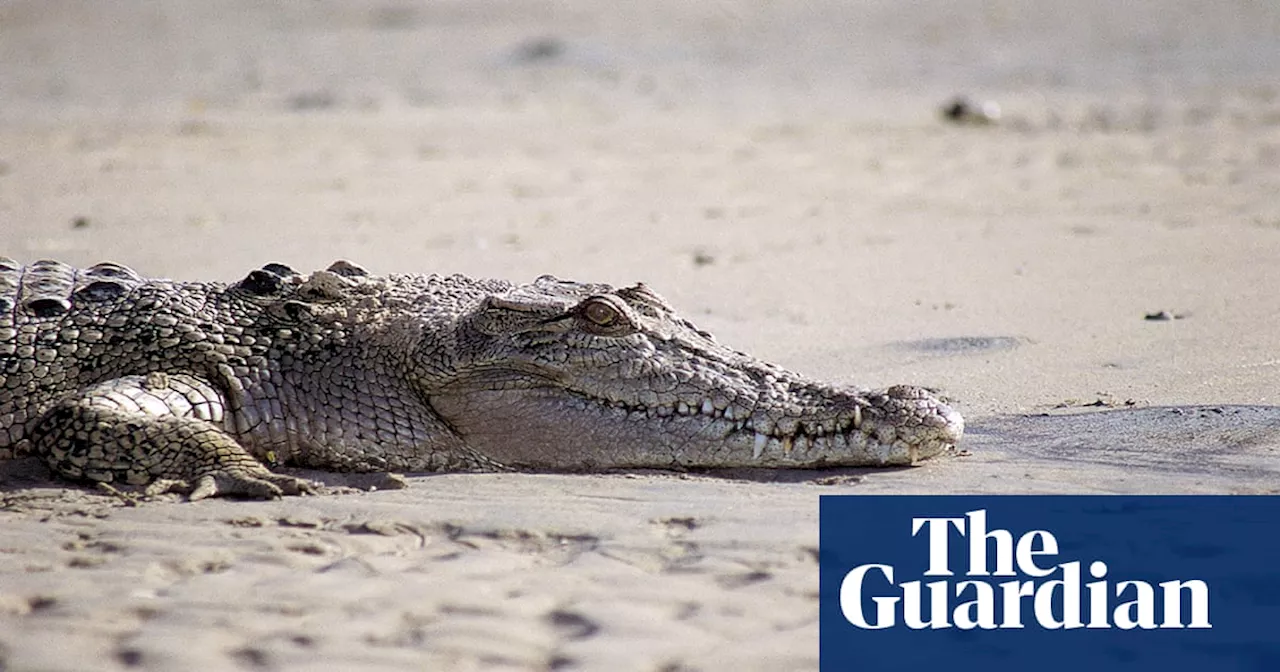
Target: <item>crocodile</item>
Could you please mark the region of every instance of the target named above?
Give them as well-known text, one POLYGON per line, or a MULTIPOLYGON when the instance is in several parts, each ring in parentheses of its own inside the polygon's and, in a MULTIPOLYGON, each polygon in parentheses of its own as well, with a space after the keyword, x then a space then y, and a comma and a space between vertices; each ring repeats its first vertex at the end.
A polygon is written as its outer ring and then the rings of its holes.
POLYGON ((271 470, 278 466, 357 472, 771 468, 907 465, 954 449, 965 428, 962 417, 930 389, 902 384, 877 391, 818 382, 721 345, 642 283, 622 288, 543 276, 524 284, 454 275, 374 275, 347 261, 304 275, 282 264, 269 264, 236 282, 186 282, 146 277, 110 261, 82 269, 47 259, 24 266, 0 256, 0 455, 38 454, 55 474, 78 481, 176 488, 193 500, 213 496, 270 498, 313 491, 314 482, 271 470))

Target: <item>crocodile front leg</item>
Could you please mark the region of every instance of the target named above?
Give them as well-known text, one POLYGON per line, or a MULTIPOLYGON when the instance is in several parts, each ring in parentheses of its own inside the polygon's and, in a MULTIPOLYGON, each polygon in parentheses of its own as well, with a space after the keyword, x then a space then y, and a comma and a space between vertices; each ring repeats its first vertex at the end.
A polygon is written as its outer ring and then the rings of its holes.
POLYGON ((216 423, 222 420, 223 403, 211 386, 191 376, 154 373, 146 376, 125 376, 94 385, 52 407, 38 422, 31 435, 33 447, 56 473, 75 479, 109 483, 148 484, 187 491, 191 500, 227 495, 257 498, 272 498, 312 491, 312 482, 272 472, 216 423))

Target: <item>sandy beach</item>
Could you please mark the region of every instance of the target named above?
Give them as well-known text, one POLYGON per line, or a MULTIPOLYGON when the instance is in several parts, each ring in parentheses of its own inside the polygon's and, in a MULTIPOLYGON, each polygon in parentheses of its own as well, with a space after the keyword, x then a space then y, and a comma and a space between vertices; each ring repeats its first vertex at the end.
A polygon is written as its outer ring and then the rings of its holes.
POLYGON ((964 453, 910 469, 738 474, 738 478, 662 473, 592 475, 458 474, 409 476, 403 490, 375 478, 306 472, 331 487, 320 496, 271 501, 135 501, 56 482, 30 457, 0 461, 0 670, 804 670, 817 668, 818 496, 829 493, 1280 493, 1280 6, 1258 2, 1019 3, 954 1, 644 3, 630 9, 597 2, 93 2, 0 0, 0 254, 22 261, 121 262, 151 276, 232 281, 271 261, 310 271, 347 258, 376 272, 456 273, 528 281, 541 274, 624 285, 642 280, 720 341, 813 377, 870 387, 904 383, 940 388, 967 417, 964 453), (1000 107, 992 123, 956 123, 940 113, 957 96, 1000 107))

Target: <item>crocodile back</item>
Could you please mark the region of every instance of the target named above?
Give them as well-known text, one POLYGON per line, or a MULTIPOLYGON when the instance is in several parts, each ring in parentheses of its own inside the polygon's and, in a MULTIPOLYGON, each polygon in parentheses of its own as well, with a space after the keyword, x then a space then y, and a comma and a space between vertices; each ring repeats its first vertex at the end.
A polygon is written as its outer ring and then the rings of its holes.
POLYGON ((108 262, 81 269, 57 261, 40 261, 24 266, 0 257, 0 451, 20 449, 30 427, 52 403, 75 390, 112 377, 168 368, 164 365, 182 345, 183 322, 193 328, 209 294, 205 285, 146 279, 127 267, 108 262))

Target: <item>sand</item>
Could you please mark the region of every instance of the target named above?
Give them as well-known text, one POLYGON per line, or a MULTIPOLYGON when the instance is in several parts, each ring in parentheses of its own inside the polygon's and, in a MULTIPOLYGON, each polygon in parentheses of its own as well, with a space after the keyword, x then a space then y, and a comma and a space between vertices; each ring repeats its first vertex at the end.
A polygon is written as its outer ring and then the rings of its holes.
POLYGON ((525 281, 543 273, 620 284, 643 280, 722 341, 815 377, 867 386, 909 383, 940 387, 970 419, 965 454, 906 470, 765 474, 730 479, 678 474, 409 476, 407 488, 357 491, 376 482, 315 473, 343 493, 267 502, 134 502, 53 482, 31 459, 0 462, 0 670, 440 669, 797 670, 817 668, 817 500, 824 493, 1265 493, 1280 490, 1280 128, 1280 7, 1256 2, 1017 3, 971 2, 644 3, 627 10, 602 2, 89 3, 0 1, 0 253, 21 260, 120 261, 153 276, 232 280, 269 261, 309 270, 346 257, 378 272, 457 272, 525 281), (949 124, 938 111, 957 94, 1001 106, 996 124, 949 124))

